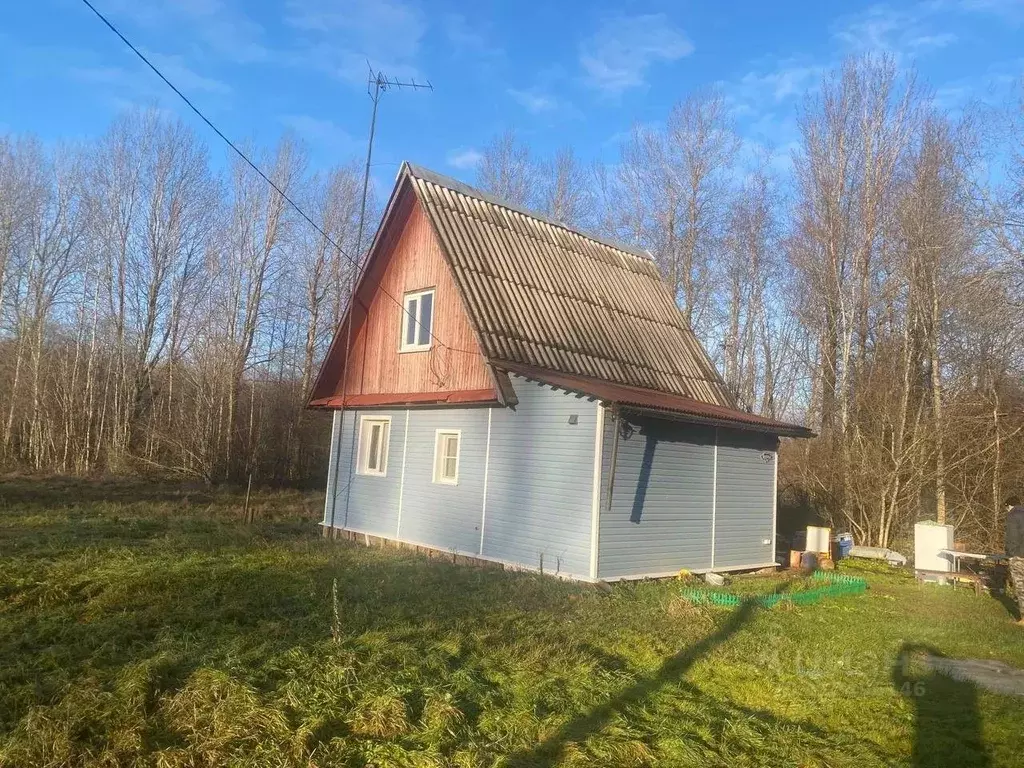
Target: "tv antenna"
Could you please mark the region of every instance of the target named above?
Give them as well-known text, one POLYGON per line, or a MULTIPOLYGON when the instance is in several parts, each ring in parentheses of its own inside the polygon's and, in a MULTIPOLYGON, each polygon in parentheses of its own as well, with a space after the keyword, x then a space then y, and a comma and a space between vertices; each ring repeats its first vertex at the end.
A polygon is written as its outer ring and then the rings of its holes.
POLYGON ((427 90, 434 91, 431 82, 419 83, 413 78, 406 80, 390 77, 380 70, 376 70, 367 62, 368 71, 367 92, 372 102, 371 119, 363 183, 361 204, 357 232, 357 256, 362 257, 362 244, 369 178, 375 134, 377 112, 381 96, 387 91, 393 89, 427 90))

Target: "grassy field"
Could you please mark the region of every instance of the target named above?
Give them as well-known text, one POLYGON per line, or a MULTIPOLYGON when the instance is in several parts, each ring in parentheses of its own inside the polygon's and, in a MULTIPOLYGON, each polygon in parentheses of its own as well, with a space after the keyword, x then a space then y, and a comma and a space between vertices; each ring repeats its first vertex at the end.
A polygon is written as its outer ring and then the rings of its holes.
MULTIPOLYGON (((1024 633, 1001 602, 969 592, 918 586, 904 575, 868 571, 869 592, 802 607, 695 608, 679 597, 680 581, 616 586, 611 594, 538 576, 468 568, 393 550, 381 551, 318 539, 319 497, 291 492, 254 494, 257 522, 242 525, 239 495, 180 485, 21 479, 0 480, 0 766, 129 765, 184 766, 475 766, 1020 765, 1024 759, 1024 700, 997 696, 898 662, 902 652, 925 649, 955 657, 994 658, 1024 667, 1024 633)), ((777 579, 740 588, 756 592, 785 586, 777 579)))

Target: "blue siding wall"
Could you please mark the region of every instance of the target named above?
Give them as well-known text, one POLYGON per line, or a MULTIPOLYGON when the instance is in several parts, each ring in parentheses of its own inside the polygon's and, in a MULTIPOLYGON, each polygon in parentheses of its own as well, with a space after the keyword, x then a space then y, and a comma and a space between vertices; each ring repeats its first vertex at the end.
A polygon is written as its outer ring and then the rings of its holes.
POLYGON ((725 569, 766 564, 773 562, 774 478, 777 442, 776 437, 633 416, 626 419, 628 426, 620 433, 610 510, 608 498, 614 423, 610 416, 605 421, 603 448, 598 574, 603 579, 664 575, 686 568, 692 570, 725 569))
POLYGON ((682 569, 706 569, 711 567, 712 504, 714 489, 714 428, 653 419, 627 419, 619 434, 610 510, 608 499, 614 433, 617 423, 609 415, 605 420, 600 521, 598 572, 601 579, 674 573, 682 569))
MULTIPOLYGON (((519 403, 516 408, 438 408, 345 412, 341 430, 333 432, 337 460, 331 472, 336 527, 509 563, 585 579, 590 578, 594 458, 600 406, 594 401, 514 376, 519 403), (362 416, 391 416, 387 476, 365 476, 352 473, 353 430, 362 416), (456 486, 432 483, 436 433, 440 428, 461 430, 459 481, 456 486)), ((771 563, 773 554, 776 437, 633 416, 620 434, 610 508, 608 494, 615 422, 609 416, 603 422, 597 577, 607 579, 662 575, 682 570, 730 569, 771 563)), ((325 524, 330 524, 331 500, 325 504, 325 524)))
POLYGON ((715 568, 724 568, 773 563, 774 559, 773 536, 775 489, 775 469, 777 441, 774 437, 722 429, 718 430, 718 455, 715 542, 715 568))
POLYGON ((539 569, 542 554, 545 569, 589 579, 595 442, 598 407, 596 402, 516 377, 513 381, 519 401, 515 410, 496 409, 493 415, 483 556, 539 569), (571 415, 577 416, 577 424, 568 423, 571 415))
MULTIPOLYGON (((516 377, 512 380, 520 403, 514 408, 439 408, 346 412, 340 437, 335 498, 335 526, 536 569, 543 563, 544 570, 589 579, 595 438, 598 407, 596 402, 516 377), (352 430, 360 416, 386 415, 392 418, 386 478, 352 474, 347 517, 345 497, 353 451, 352 430), (457 486, 432 483, 436 430, 457 429, 461 431, 459 481, 457 486), (490 422, 490 458, 487 462, 488 418, 490 422), (485 508, 485 463, 487 488, 485 508), (577 424, 568 423, 574 414, 577 424)), ((330 508, 327 504, 325 523, 330 523, 330 508)))
POLYGON ((401 522, 397 535, 399 539, 440 549, 472 554, 478 553, 479 547, 488 415, 488 408, 411 410, 401 522), (457 486, 433 483, 433 467, 437 429, 461 429, 459 465, 459 480, 457 486))
POLYGON ((394 536, 398 520, 398 501, 401 484, 401 466, 406 417, 404 410, 383 410, 379 411, 344 411, 340 445, 338 447, 339 469, 335 491, 335 526, 380 536, 394 536), (353 441, 353 428, 358 435, 358 422, 363 417, 390 416, 391 424, 385 476, 370 476, 357 474, 351 456, 359 448, 353 441))

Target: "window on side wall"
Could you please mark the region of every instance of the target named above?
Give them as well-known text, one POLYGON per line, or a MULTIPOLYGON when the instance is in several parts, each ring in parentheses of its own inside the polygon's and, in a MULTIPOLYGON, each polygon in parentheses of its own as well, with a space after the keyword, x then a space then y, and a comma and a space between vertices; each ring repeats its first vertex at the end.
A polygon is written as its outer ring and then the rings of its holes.
POLYGON ((461 434, 460 430, 437 430, 436 434, 434 468, 433 483, 454 485, 458 483, 461 434))
POLYGON ((400 351, 405 352, 427 350, 431 345, 432 318, 434 302, 434 289, 419 291, 404 294, 401 328, 402 332, 400 343, 400 351))
POLYGON ((390 428, 390 417, 362 416, 360 420, 357 473, 362 475, 379 476, 385 476, 388 456, 388 447, 390 428))

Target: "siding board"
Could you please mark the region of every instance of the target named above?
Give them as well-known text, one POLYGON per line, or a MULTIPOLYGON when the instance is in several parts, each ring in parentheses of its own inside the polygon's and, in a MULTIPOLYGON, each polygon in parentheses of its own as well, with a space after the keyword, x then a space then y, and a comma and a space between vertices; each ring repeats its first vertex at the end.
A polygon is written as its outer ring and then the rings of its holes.
POLYGON ((599 578, 609 579, 670 574, 684 568, 691 570, 728 569, 772 563, 774 556, 772 540, 775 514, 774 483, 777 439, 767 435, 691 425, 672 421, 629 417, 627 430, 620 435, 610 510, 608 496, 615 423, 608 417, 604 432, 598 566, 599 578), (717 442, 717 471, 714 463, 717 442))
POLYGON ((774 561, 773 538, 775 507, 775 489, 774 474, 777 457, 777 439, 770 436, 724 429, 719 429, 717 504, 716 509, 715 568, 725 568, 770 563, 774 561))
POLYGON ((411 410, 402 524, 396 538, 445 550, 478 553, 482 515, 487 419, 487 410, 482 408, 411 410), (457 486, 433 483, 433 471, 436 433, 438 429, 461 430, 458 478, 457 486))
POLYGON ((517 377, 512 378, 519 402, 516 409, 495 409, 492 415, 490 468, 488 483, 487 519, 482 555, 536 569, 543 554, 544 570, 589 579, 594 448, 598 406, 594 401, 517 377), (577 415, 578 424, 568 424, 570 415, 577 415))
MULTIPOLYGON (((438 407, 347 412, 331 450, 338 453, 334 499, 337 527, 439 549, 473 555, 521 567, 544 570, 583 579, 590 578, 595 439, 599 406, 594 400, 515 376, 511 378, 520 404, 515 408, 438 407), (353 430, 362 414, 391 416, 387 477, 350 474, 353 430), (458 486, 432 483, 436 430, 459 429, 462 437, 458 486), (486 527, 483 522, 486 471, 486 527), (486 441, 490 416, 490 451, 486 441)), ((611 579, 672 574, 683 568, 695 570, 740 568, 773 561, 774 481, 777 439, 769 436, 631 415, 618 443, 610 510, 608 499, 615 421, 608 415, 602 432, 597 577, 611 579)), ((330 504, 325 505, 325 523, 329 523, 330 504)))
MULTIPOLYGON (((343 390, 347 395, 458 391, 492 389, 493 385, 452 273, 445 262, 437 236, 420 203, 410 193, 408 200, 403 200, 390 224, 394 231, 383 240, 375 269, 379 271, 379 282, 368 279, 361 285, 359 299, 369 306, 365 316, 354 325, 348 372, 341 372, 344 356, 343 350, 334 351, 324 368, 334 368, 335 380, 329 392, 319 391, 316 396, 339 396, 343 390), (435 340, 429 351, 399 353, 400 328, 404 311, 395 301, 402 302, 404 293, 427 288, 435 288, 432 333, 447 346, 442 348, 435 340), (337 378, 339 374, 348 377, 344 386, 337 378)), ((337 334, 344 334, 344 324, 337 334)))
POLYGON ((605 422, 603 453, 598 570, 599 577, 605 579, 672 573, 684 568, 695 570, 711 568, 711 511, 714 483, 714 429, 655 419, 628 418, 615 449, 616 466, 609 510, 608 498, 614 434, 619 422, 608 417, 605 422))
POLYGON ((401 410, 343 411, 343 424, 338 452, 340 470, 335 489, 335 526, 381 536, 394 536, 397 527, 399 498, 401 491, 402 447, 404 441, 405 413, 401 410), (353 442, 353 429, 357 430, 361 416, 391 416, 386 474, 382 477, 357 474, 352 461, 353 453, 358 450, 357 440, 353 442))

